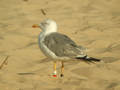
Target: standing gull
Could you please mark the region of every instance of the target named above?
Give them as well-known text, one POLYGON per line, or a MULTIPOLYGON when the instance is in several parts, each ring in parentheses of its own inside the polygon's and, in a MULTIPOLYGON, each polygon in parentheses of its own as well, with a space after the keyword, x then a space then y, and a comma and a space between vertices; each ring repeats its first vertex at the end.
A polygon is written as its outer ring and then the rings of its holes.
POLYGON ((37 27, 42 29, 42 31, 39 36, 39 46, 42 52, 48 57, 52 59, 53 59, 54 63, 54 71, 53 75, 55 78, 57 73, 56 70, 56 61, 60 60, 62 65, 61 68, 61 78, 63 75, 64 65, 64 61, 67 61, 72 59, 77 60, 82 60, 86 62, 96 62, 100 61, 100 59, 92 58, 93 57, 88 57, 86 53, 84 53, 83 49, 77 45, 76 44, 76 43, 67 36, 57 32, 57 26, 56 22, 50 19, 46 19, 46 20, 42 22, 39 24, 35 24, 31 27, 36 28, 37 28, 37 27))

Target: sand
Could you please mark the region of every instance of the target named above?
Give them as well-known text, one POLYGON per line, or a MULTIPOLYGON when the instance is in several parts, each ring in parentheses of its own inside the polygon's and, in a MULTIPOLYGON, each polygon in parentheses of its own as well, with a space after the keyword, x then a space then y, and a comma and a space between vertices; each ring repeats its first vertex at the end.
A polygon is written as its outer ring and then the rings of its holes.
MULTIPOLYGON (((0 70, 0 90, 120 90, 120 0, 0 0, 0 64, 2 64, 6 57, 9 56, 6 62, 0 70), (47 18, 52 19, 56 21, 58 25, 59 32, 67 35, 73 39, 78 45, 81 45, 87 48, 87 52, 90 56, 102 59, 102 62, 94 64, 88 64, 83 62, 77 61, 71 61, 65 63, 65 70, 64 74, 66 75, 62 78, 58 75, 57 78, 51 76, 53 72, 53 64, 52 60, 47 59, 40 50, 38 46, 38 36, 41 30, 32 28, 32 24, 37 24, 47 18)), ((58 74, 60 74, 60 61, 57 65, 58 74)))

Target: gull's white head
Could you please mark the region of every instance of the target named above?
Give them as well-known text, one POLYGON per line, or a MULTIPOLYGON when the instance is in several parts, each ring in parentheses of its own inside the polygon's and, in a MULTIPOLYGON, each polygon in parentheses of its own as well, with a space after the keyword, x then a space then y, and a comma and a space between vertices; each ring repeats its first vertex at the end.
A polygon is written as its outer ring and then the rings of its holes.
POLYGON ((42 29, 42 31, 46 33, 47 34, 54 32, 57 32, 57 26, 56 22, 50 19, 47 19, 45 20, 39 24, 37 24, 33 25, 34 28, 38 27, 42 29))

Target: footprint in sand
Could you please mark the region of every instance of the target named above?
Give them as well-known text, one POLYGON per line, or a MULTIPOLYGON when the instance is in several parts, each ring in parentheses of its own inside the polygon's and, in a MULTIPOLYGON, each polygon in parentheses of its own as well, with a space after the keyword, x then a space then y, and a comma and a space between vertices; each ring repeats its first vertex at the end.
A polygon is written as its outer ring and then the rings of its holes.
POLYGON ((112 63, 117 61, 120 60, 119 58, 111 57, 102 57, 103 62, 106 63, 112 63))
POLYGON ((119 84, 120 86, 120 82, 111 82, 106 88, 106 90, 117 90, 115 89, 119 84))

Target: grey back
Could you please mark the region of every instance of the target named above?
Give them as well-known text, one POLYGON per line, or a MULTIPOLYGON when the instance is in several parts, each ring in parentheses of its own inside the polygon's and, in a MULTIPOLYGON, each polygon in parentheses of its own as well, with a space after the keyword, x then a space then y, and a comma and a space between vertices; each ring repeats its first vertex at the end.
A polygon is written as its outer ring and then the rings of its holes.
POLYGON ((56 56, 63 57, 75 57, 80 54, 81 54, 80 48, 77 46, 75 42, 71 40, 68 36, 58 33, 53 33, 45 37, 44 41, 43 41, 46 46, 53 52, 54 52, 56 56))

